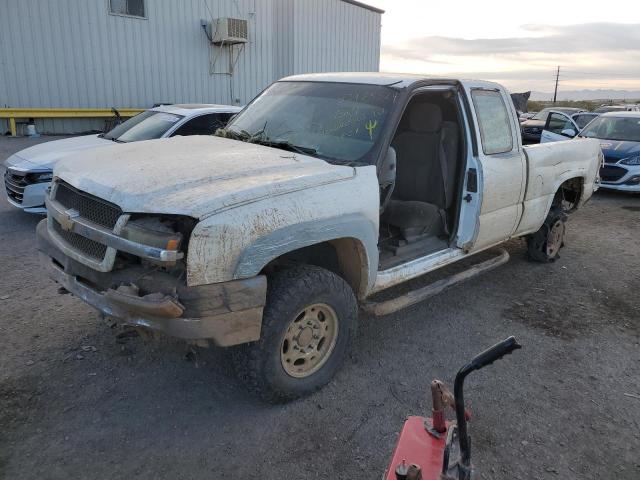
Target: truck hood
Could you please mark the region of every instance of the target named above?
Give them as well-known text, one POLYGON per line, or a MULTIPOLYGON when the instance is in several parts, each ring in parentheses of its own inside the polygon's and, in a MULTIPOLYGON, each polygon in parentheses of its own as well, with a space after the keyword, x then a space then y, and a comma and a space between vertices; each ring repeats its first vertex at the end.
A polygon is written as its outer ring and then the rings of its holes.
POLYGON ((8 158, 5 164, 8 167, 29 171, 47 171, 53 168, 60 159, 76 152, 100 146, 115 145, 112 141, 104 139, 96 135, 82 136, 46 142, 38 144, 20 151, 8 158))
POLYGON ((105 147, 69 157, 59 163, 54 170, 54 177, 58 177, 77 188, 118 205, 126 212, 179 214, 202 218, 232 207, 291 192, 355 177, 355 168, 333 165, 316 158, 265 146, 211 136, 191 136, 152 140, 120 145, 116 148, 105 147))

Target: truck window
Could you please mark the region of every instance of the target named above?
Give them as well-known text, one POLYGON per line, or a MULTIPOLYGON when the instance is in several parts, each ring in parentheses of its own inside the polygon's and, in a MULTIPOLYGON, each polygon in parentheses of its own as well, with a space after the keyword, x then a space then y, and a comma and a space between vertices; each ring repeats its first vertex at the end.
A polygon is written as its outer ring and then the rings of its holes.
POLYGON ((512 150, 513 146, 513 140, 509 113, 502 98, 500 92, 485 90, 472 90, 472 97, 479 125, 482 142, 483 152, 488 155, 508 152, 512 150))

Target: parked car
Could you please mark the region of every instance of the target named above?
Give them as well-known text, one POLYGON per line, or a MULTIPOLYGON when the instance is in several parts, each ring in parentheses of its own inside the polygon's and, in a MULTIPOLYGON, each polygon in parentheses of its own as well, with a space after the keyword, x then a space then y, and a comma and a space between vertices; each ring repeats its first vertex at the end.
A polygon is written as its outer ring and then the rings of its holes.
POLYGON ((640 192, 640 112, 627 111, 604 113, 580 132, 580 137, 598 139, 604 155, 604 164, 600 170, 601 184, 602 188, 632 192, 640 192))
POLYGON ((556 108, 547 108, 543 109, 531 118, 521 123, 521 129, 523 142, 526 144, 539 143, 541 134, 548 116, 551 111, 558 111, 569 114, 580 113, 586 111, 578 108, 564 107, 560 107, 556 108))
POLYGON ((581 130, 594 119, 598 117, 601 113, 593 112, 581 112, 570 115, 571 118, 578 128, 578 131, 581 130))
POLYGON ((603 105, 594 110, 594 112, 599 113, 615 112, 628 111, 640 111, 640 106, 636 104, 625 104, 621 105, 603 105))
POLYGON ((579 130, 572 118, 560 112, 551 112, 541 136, 541 143, 546 143, 570 139, 576 137, 598 139, 604 156, 604 163, 600 170, 601 187, 611 189, 633 192, 640 192, 640 112, 621 111, 603 113, 592 121, 583 129, 579 130))
POLYGON ((575 137, 579 132, 595 118, 601 114, 590 112, 584 112, 570 115, 554 110, 549 112, 548 116, 541 135, 540 143, 547 143, 571 139, 575 137))
POLYGON ((521 123, 525 121, 530 119, 535 116, 538 112, 524 112, 517 115, 519 116, 519 120, 521 123))
POLYGON ((594 192, 602 153, 597 140, 522 147, 516 112, 507 91, 498 83, 378 73, 304 74, 280 80, 265 90, 215 136, 162 139, 93 150, 65 159, 56 166, 52 188, 47 198, 48 217, 37 226, 38 247, 45 270, 64 289, 121 323, 162 332, 200 344, 209 342, 222 347, 244 345, 233 350, 240 375, 263 399, 283 402, 312 392, 328 382, 342 363, 356 333, 358 304, 374 315, 384 315, 420 301, 475 272, 497 266, 509 258, 505 250, 467 271, 394 298, 378 298, 374 294, 464 259, 515 237, 526 237, 529 256, 539 262, 554 262, 562 245, 567 214, 584 204, 594 192))
POLYGON ((6 168, 4 179, 8 202, 26 212, 42 214, 46 213, 44 202, 45 191, 49 188, 52 176, 52 169, 59 160, 69 154, 101 146, 182 135, 211 135, 219 128, 224 126, 231 116, 239 112, 242 108, 234 106, 207 104, 179 104, 159 106, 141 113, 121 123, 107 133, 81 136, 42 143, 23 150, 9 157, 4 164, 6 168))

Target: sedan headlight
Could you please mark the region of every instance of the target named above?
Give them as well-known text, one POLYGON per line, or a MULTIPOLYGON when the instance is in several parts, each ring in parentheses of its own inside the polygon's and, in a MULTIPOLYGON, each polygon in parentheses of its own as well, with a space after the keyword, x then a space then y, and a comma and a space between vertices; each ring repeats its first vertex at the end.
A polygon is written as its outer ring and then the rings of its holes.
POLYGON ((620 164, 629 165, 633 165, 635 166, 640 165, 640 155, 639 155, 634 156, 625 158, 620 161, 620 164))

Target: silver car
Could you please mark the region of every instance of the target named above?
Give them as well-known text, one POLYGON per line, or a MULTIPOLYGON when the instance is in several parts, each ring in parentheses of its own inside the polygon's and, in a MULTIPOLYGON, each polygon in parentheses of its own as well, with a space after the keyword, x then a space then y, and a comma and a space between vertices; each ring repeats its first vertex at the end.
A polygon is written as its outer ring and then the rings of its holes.
POLYGON ((6 170, 4 176, 6 192, 9 203, 30 213, 46 214, 44 203, 45 192, 49 187, 52 177, 53 168, 58 161, 71 153, 103 146, 182 135, 211 135, 219 128, 225 126, 230 117, 239 112, 242 107, 210 104, 179 104, 175 105, 165 105, 147 110, 118 125, 107 133, 81 136, 43 143, 24 149, 9 157, 4 163, 6 170))

